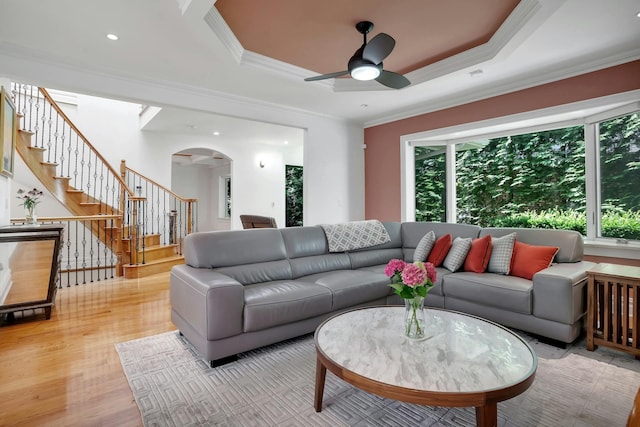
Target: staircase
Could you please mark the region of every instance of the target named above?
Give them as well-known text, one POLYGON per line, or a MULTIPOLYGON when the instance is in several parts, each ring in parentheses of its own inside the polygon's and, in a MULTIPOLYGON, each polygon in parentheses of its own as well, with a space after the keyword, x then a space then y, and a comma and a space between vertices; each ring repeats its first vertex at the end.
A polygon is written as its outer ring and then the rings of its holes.
POLYGON ((181 244, 183 237, 192 232, 194 222, 193 213, 197 200, 183 198, 127 167, 123 159, 119 173, 107 163, 58 106, 45 89, 21 84, 13 84, 12 91, 18 114, 18 130, 16 150, 30 170, 51 194, 76 218, 87 219, 91 233, 116 255, 115 275, 127 278, 137 278, 168 271, 172 266, 184 263, 181 244), (132 188, 139 190, 145 189, 148 197, 133 193, 132 188))

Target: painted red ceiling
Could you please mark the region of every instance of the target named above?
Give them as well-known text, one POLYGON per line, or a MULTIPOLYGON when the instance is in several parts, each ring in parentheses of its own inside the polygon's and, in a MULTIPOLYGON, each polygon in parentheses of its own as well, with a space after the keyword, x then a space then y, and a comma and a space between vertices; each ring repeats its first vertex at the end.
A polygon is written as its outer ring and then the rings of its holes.
POLYGON ((383 31, 396 39, 395 49, 384 61, 385 70, 407 73, 487 42, 517 5, 520 0, 404 0, 400 1, 378 0, 324 0, 320 1, 280 0, 259 1, 253 0, 217 0, 215 6, 245 49, 322 74, 345 70, 349 59, 362 43, 362 35, 355 30, 355 23, 364 20, 372 21, 375 26, 367 40, 383 31))

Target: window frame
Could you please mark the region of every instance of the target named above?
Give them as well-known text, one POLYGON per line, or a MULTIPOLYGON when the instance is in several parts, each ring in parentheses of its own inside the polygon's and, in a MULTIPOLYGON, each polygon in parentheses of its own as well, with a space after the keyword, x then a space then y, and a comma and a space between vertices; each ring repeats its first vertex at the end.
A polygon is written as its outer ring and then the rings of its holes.
POLYGON ((457 223, 455 184, 455 152, 457 144, 474 141, 543 131, 574 126, 583 126, 585 147, 585 184, 587 224, 587 232, 585 242, 592 242, 607 247, 631 247, 640 251, 640 242, 631 242, 623 244, 614 238, 599 237, 601 233, 600 206, 599 123, 632 113, 640 111, 640 90, 539 110, 459 125, 401 136, 401 221, 415 221, 415 160, 414 149, 418 146, 431 146, 435 145, 447 147, 446 173, 447 179, 446 222, 457 223))
POLYGON ((218 206, 218 219, 231 219, 232 211, 232 196, 231 179, 231 175, 219 176, 218 206), (229 190, 229 194, 227 196, 227 189, 229 190))

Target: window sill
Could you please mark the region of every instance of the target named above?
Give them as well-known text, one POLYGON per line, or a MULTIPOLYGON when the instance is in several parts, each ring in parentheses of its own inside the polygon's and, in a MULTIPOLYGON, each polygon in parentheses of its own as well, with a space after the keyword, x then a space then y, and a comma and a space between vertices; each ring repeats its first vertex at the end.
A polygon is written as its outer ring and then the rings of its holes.
POLYGON ((625 244, 618 243, 612 240, 601 239, 595 240, 590 240, 584 239, 584 251, 585 255, 607 257, 633 259, 640 259, 640 243, 632 242, 625 244))

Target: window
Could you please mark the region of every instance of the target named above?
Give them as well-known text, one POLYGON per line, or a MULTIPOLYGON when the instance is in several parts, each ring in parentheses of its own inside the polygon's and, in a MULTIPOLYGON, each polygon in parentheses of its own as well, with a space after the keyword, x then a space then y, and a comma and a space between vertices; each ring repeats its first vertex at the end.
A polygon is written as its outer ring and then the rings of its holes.
POLYGON ((218 210, 218 214, 220 218, 231 218, 231 176, 224 176, 220 177, 219 184, 218 210))
POLYGON ((301 226, 303 225, 303 167, 301 166, 285 165, 285 190, 286 206, 285 210, 286 222, 286 227, 301 226))
POLYGON ((416 199, 415 203, 416 215, 416 220, 421 221, 435 221, 446 222, 446 170, 445 166, 446 154, 445 146, 439 145, 437 146, 428 146, 416 147, 415 154, 415 171, 416 199))
POLYGON ((584 233, 586 224, 585 209, 584 150, 583 126, 563 128, 462 143, 456 145, 457 206, 457 222, 487 226, 525 226, 540 225, 541 220, 550 222, 559 221, 566 216, 572 218, 576 215, 582 219, 576 224, 571 224, 570 228, 584 233))
POLYGON ((599 147, 600 194, 600 232, 599 237, 640 240, 640 113, 631 114, 604 121, 598 123, 599 147))
POLYGON ((411 136, 414 140, 404 139, 403 150, 414 150, 403 157, 413 159, 415 177, 405 175, 407 194, 403 196, 403 220, 446 221, 500 227, 533 227, 573 229, 592 239, 599 238, 640 241, 640 103, 627 101, 624 105, 608 110, 606 106, 592 107, 580 113, 568 111, 545 117, 543 112, 530 113, 531 117, 510 123, 503 119, 489 120, 482 129, 474 130, 471 124, 411 136), (413 214, 410 198, 416 201, 413 214))

